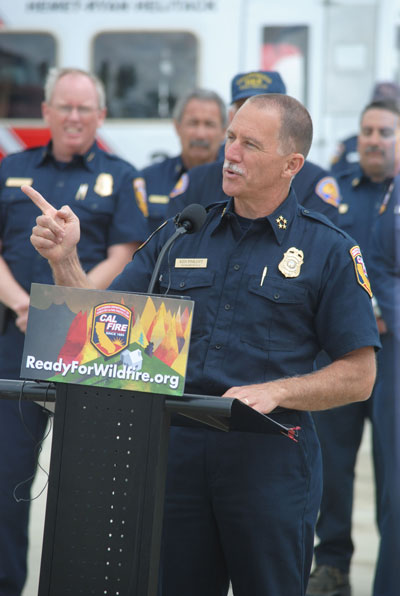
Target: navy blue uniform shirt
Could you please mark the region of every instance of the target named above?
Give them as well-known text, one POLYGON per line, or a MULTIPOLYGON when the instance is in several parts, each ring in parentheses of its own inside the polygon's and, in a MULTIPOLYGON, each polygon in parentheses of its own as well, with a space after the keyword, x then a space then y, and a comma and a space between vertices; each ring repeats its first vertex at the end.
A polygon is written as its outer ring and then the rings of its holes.
POLYGON ((158 163, 153 164, 143 169, 135 180, 134 184, 136 193, 139 197, 143 196, 147 202, 148 210, 148 219, 150 232, 157 228, 166 218, 166 213, 169 201, 169 194, 176 184, 182 175, 186 171, 180 155, 179 156, 168 158, 158 163))
MULTIPOLYGON (((252 221, 247 219, 248 229, 243 233, 240 219, 233 211, 233 200, 210 207, 204 227, 198 232, 178 239, 163 262, 156 292, 187 296, 195 300, 194 315, 186 385, 186 392, 222 395, 230 386, 259 383, 287 376, 301 375, 312 371, 316 354, 324 348, 333 360, 364 346, 380 346, 369 292, 360 285, 365 281, 359 270, 359 262, 349 253, 356 243, 323 216, 309 211, 299 206, 292 190, 288 197, 272 215, 252 221), (179 259, 187 259, 199 266, 179 267, 179 259)), ((175 229, 170 220, 136 255, 109 289, 146 292, 159 250, 175 229)))
POLYGON ((383 317, 389 329, 395 334, 398 341, 400 341, 400 178, 397 176, 391 199, 385 211, 378 220, 372 235, 369 268, 373 290, 383 317))
POLYGON ((54 283, 48 261, 39 255, 30 242, 31 231, 40 212, 35 205, 20 189, 21 184, 30 184, 58 209, 67 203, 80 219, 81 233, 78 251, 83 268, 88 271, 106 258, 108 247, 115 244, 143 241, 147 236, 147 224, 143 213, 145 206, 138 207, 133 189, 133 180, 136 174, 135 168, 127 162, 100 149, 95 143, 84 156, 76 156, 71 162, 63 163, 55 161, 51 153, 51 143, 46 147, 40 147, 8 156, 0 163, 0 236, 2 243, 1 253, 17 281, 29 292, 31 282, 54 283))
MULTIPOLYGON (((182 176, 177 185, 170 194, 170 200, 167 210, 168 217, 172 217, 186 206, 192 203, 199 203, 206 206, 214 202, 227 200, 227 196, 222 190, 222 160, 194 168, 182 176)), ((298 202, 308 209, 322 213, 336 223, 337 213, 337 208, 340 202, 340 195, 338 186, 334 178, 327 173, 324 169, 306 160, 303 167, 295 177, 292 183, 298 202)))
MULTIPOLYGON (((150 231, 151 232, 161 225, 167 217, 168 206, 170 199, 170 194, 173 190, 183 175, 187 170, 180 155, 174 157, 168 158, 158 163, 152 164, 141 171, 135 181, 134 185, 138 200, 144 199, 147 203, 148 209, 148 220, 150 231)), ((223 159, 224 150, 222 145, 218 157, 219 160, 223 159)))
POLYGON ((360 246, 368 268, 371 238, 372 238, 372 231, 381 209, 384 209, 385 205, 390 195, 392 179, 388 179, 379 183, 374 182, 366 175, 358 164, 336 176, 339 186, 342 199, 338 209, 338 220, 337 225, 355 239, 360 246))

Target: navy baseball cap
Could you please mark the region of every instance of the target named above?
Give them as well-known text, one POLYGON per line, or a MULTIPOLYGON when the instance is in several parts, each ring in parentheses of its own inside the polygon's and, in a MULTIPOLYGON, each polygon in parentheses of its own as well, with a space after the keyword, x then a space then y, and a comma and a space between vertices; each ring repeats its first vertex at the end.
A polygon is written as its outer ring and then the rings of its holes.
POLYGON ((286 94, 286 87, 279 73, 275 71, 253 71, 253 72, 237 74, 232 80, 231 85, 231 103, 256 95, 270 93, 275 93, 286 94))
POLYGON ((394 82, 386 81, 375 83, 372 94, 371 101, 394 101, 398 106, 400 103, 400 86, 394 82))

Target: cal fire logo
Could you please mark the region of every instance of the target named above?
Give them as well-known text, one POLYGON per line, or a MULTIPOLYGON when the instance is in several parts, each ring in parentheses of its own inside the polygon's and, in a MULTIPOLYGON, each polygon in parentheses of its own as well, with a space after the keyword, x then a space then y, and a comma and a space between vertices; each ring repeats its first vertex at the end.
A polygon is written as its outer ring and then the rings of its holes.
POLYGON ((116 303, 105 303, 95 307, 93 313, 91 338, 91 342, 100 353, 107 357, 117 354, 128 346, 132 320, 132 311, 123 305, 116 303))
POLYGON ((365 290, 369 295, 372 299, 372 292, 366 269, 361 252, 360 248, 357 244, 350 249, 350 253, 352 257, 355 269, 356 277, 358 282, 365 290))

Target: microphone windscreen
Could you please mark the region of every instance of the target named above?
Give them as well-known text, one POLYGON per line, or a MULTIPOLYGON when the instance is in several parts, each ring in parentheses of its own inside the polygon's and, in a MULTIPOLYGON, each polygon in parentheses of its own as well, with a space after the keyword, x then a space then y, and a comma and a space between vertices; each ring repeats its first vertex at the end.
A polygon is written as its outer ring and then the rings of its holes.
POLYGON ((176 222, 178 226, 184 226, 188 233, 195 233, 201 229, 205 221, 207 214, 206 210, 201 204, 194 203, 185 207, 182 212, 178 216, 176 222))

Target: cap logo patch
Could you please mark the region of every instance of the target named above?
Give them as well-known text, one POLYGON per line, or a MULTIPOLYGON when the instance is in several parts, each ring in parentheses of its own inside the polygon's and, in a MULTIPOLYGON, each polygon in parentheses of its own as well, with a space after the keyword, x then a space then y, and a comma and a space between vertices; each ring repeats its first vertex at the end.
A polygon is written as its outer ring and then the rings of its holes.
POLYGON ((272 79, 268 75, 257 72, 253 72, 255 73, 250 73, 243 76, 236 81, 236 84, 241 92, 248 89, 268 89, 269 85, 272 83, 272 79))

